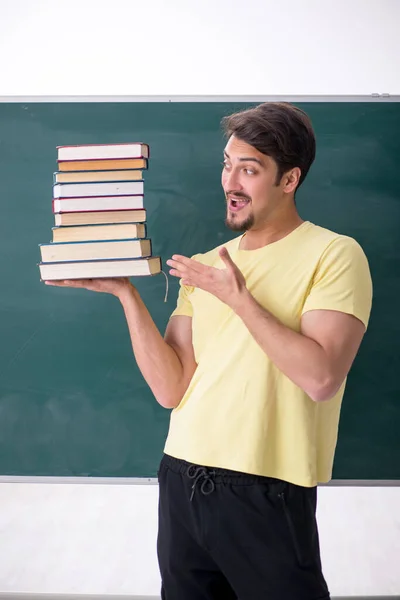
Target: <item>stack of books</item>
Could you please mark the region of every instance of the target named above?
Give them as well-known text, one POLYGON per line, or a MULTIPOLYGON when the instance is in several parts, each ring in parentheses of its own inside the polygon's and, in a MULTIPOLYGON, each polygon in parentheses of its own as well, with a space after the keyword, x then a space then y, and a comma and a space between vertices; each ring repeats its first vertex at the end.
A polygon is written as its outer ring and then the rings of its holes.
POLYGON ((158 274, 161 270, 161 258, 152 255, 151 241, 146 235, 146 211, 144 205, 144 190, 143 171, 148 168, 149 146, 143 143, 121 143, 121 144, 58 146, 58 171, 54 173, 53 192, 53 211, 55 218, 55 225, 52 229, 53 240, 47 244, 40 244, 41 260, 39 266, 42 280, 56 280, 111 277, 126 277, 158 274))

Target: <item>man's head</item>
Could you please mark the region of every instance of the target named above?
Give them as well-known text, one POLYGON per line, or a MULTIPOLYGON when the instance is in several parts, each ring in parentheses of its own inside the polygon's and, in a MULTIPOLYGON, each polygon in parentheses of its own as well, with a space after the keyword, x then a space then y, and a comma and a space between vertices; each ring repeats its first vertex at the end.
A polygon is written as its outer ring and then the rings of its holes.
POLYGON ((271 102, 225 117, 222 122, 228 141, 226 146, 222 182, 228 204, 226 223, 232 230, 241 231, 262 227, 274 216, 285 211, 289 206, 293 205, 295 193, 304 180, 314 160, 316 148, 314 132, 309 118, 302 110, 288 103, 277 103, 271 102))

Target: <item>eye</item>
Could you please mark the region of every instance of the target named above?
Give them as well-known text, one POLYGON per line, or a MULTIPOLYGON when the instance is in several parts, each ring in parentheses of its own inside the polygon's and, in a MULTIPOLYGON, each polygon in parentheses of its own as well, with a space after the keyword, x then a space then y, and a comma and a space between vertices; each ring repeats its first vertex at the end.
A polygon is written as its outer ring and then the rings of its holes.
POLYGON ((222 165, 225 170, 229 170, 231 168, 229 163, 226 160, 222 162, 222 165))
POLYGON ((244 168, 245 173, 248 175, 255 175, 256 173, 256 171, 254 169, 250 168, 244 168))

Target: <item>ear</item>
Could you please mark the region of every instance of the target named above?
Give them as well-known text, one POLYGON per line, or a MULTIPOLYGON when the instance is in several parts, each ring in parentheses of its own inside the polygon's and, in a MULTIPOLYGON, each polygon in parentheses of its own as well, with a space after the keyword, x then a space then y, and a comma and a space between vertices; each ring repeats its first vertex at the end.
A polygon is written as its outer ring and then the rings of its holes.
POLYGON ((300 168, 296 167, 284 174, 283 179, 283 191, 286 193, 293 193, 298 185, 301 176, 301 172, 300 168))

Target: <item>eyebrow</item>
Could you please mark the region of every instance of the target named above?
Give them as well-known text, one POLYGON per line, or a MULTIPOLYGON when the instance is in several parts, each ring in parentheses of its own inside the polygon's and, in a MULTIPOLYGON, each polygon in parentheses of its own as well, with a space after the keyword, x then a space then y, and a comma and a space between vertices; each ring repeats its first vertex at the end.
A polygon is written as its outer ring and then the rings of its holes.
MULTIPOLYGON (((264 166, 262 162, 258 159, 254 157, 239 157, 238 161, 239 160, 241 162, 254 162, 260 165, 260 166, 264 166)), ((230 157, 226 151, 224 151, 224 155, 229 159, 230 159, 230 157)))

